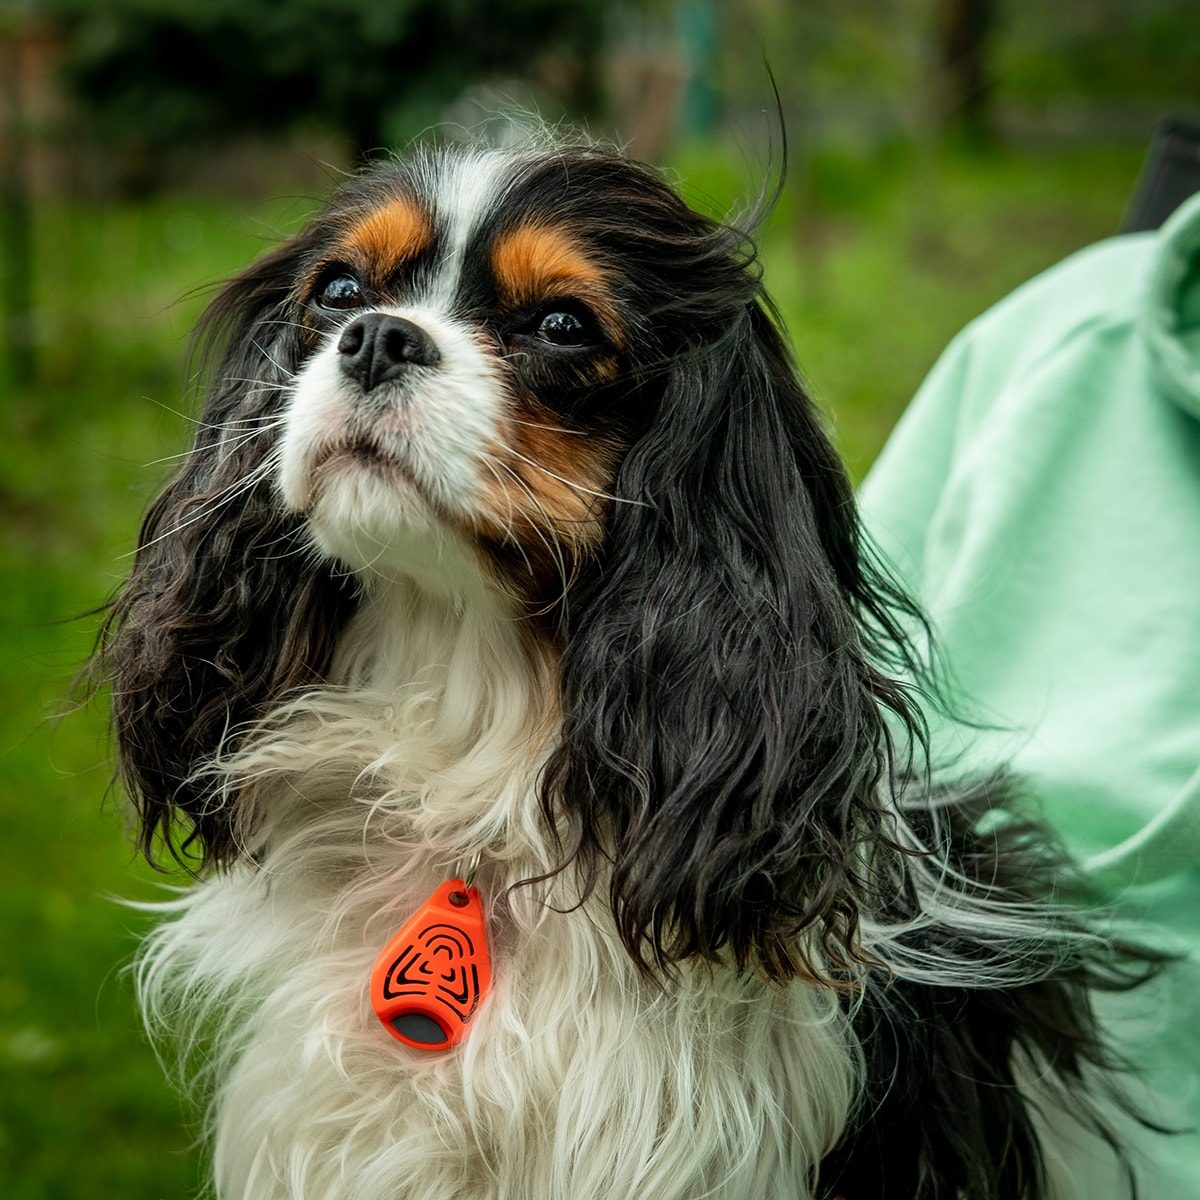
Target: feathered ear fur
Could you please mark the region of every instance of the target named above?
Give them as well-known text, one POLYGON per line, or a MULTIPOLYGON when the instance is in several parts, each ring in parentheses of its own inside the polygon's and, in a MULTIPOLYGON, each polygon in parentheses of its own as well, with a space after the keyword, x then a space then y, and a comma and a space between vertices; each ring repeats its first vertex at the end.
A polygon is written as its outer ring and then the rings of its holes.
POLYGON ((1159 972, 1169 961, 1161 953, 1120 939, 1098 936, 1082 915, 1052 900, 1078 878, 1065 850, 1042 822, 1023 817, 1005 776, 929 789, 925 780, 912 781, 913 795, 900 794, 900 808, 911 845, 924 851, 901 862, 909 877, 893 891, 890 911, 872 928, 872 948, 890 967, 872 975, 854 1007, 854 1026, 864 1053, 863 1093, 838 1147, 822 1162, 820 1197, 859 1196, 882 1200, 1042 1200, 1051 1190, 1039 1129, 1049 1113, 1074 1121, 1081 1145, 1108 1146, 1116 1173, 1124 1174, 1134 1197, 1134 1173, 1117 1129, 1129 1121, 1160 1130, 1118 1086, 1120 1073, 1130 1069, 1108 1044, 1092 1004, 1094 993, 1128 991, 1159 972))
POLYGON ((1003 778, 955 789, 929 788, 925 729, 915 696, 895 680, 925 677, 922 615, 877 565, 862 538, 850 486, 767 311, 751 301, 717 338, 675 357, 652 415, 620 470, 605 552, 571 591, 564 614, 563 739, 545 768, 542 801, 564 824, 564 855, 591 889, 607 874, 619 935, 646 971, 662 973, 688 956, 727 960, 780 981, 796 977, 845 988, 864 1051, 865 1092, 844 1141, 822 1167, 823 1194, 938 1199, 1046 1196, 1046 1179, 1034 1112, 1021 1086, 1023 1070, 1095 1137, 1117 1144, 1088 1087, 1115 1067, 1091 1010, 1090 991, 1131 988, 1162 965, 1155 953, 1097 937, 1049 899, 1067 871, 1045 830, 1002 811, 1010 797, 1003 778), (870 923, 867 949, 859 949, 859 921, 870 923))
POLYGON ((149 857, 160 835, 173 852, 191 851, 203 862, 226 858, 233 850, 232 813, 214 810, 206 789, 194 776, 199 764, 214 753, 227 733, 259 715, 267 702, 320 676, 327 667, 334 639, 353 603, 349 590, 305 551, 296 520, 281 512, 270 478, 284 389, 299 364, 289 295, 299 262, 308 251, 303 235, 261 259, 226 288, 206 313, 200 332, 208 357, 221 360, 199 421, 195 445, 180 472, 156 499, 143 524, 132 577, 114 603, 101 635, 100 674, 111 683, 113 718, 122 778, 140 817, 140 845, 149 857), (183 813, 188 819, 181 844, 176 819, 183 813))
POLYGON ((906 654, 894 614, 907 606, 863 555, 850 483, 799 380, 782 338, 759 301, 751 298, 709 343, 675 356, 649 429, 635 443, 620 471, 606 553, 569 597, 563 670, 564 741, 546 768, 544 803, 568 815, 570 849, 590 886, 611 855, 611 900, 622 938, 636 958, 655 968, 695 955, 753 965, 773 978, 836 975, 852 957, 862 881, 855 853, 881 826, 876 787, 889 766, 885 711, 917 735, 921 724, 903 689, 879 668, 906 654), (818 933, 815 956, 795 934, 808 926, 818 933))

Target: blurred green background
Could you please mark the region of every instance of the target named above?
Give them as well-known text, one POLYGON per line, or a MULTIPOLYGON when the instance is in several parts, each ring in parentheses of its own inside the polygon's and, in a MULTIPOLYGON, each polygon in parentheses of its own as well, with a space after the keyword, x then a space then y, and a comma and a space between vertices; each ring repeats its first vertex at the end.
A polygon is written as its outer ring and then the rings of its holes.
POLYGON ((790 175, 762 242, 767 280, 853 474, 860 478, 928 367, 959 327, 1017 284, 1076 249, 1118 231, 1156 120, 1169 114, 1200 119, 1200 8, 1195 0, 1079 0, 1068 6, 1033 0, 644 0, 438 0, 0 0, 0 556, 0 939, 0 1194, 11 1200, 185 1197, 203 1184, 191 1113, 170 1089, 140 1032, 126 971, 145 918, 118 901, 155 897, 167 883, 133 859, 118 797, 110 795, 104 704, 73 701, 69 683, 94 640, 100 609, 128 569, 139 516, 188 440, 196 383, 188 375, 187 336, 213 285, 306 219, 343 169, 443 122, 471 125, 502 111, 501 131, 530 109, 610 135, 673 172, 691 201, 720 215, 744 207, 779 163, 780 132, 771 74, 788 134, 790 175))

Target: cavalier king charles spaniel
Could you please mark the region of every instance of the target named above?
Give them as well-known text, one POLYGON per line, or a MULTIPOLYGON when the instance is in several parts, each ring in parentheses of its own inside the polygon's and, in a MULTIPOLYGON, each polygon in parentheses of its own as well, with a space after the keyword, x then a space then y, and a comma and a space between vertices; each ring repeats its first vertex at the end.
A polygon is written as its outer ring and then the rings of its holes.
POLYGON ((225 1200, 881 1200, 1037 1200, 1054 1194, 1047 1127, 1063 1111, 1111 1145, 1114 1080, 1088 997, 1094 987, 1123 988, 1152 968, 1148 955, 1104 939, 1050 898, 1061 865, 1042 831, 1008 812, 1004 780, 941 783, 923 753, 921 700, 909 684, 925 653, 920 619, 860 536, 853 494, 764 294, 750 235, 691 210, 656 172, 601 147, 430 148, 351 177, 310 225, 230 282, 203 319, 211 378, 194 448, 147 514, 135 566, 101 635, 120 762, 147 854, 165 843, 199 878, 168 903, 138 962, 139 990, 153 1030, 170 1030, 205 1097, 216 1193, 225 1200))

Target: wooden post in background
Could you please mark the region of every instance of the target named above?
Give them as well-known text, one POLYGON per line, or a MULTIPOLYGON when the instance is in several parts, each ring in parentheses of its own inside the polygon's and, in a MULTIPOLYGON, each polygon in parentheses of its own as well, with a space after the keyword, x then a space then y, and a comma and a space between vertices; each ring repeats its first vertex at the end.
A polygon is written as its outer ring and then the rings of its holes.
POLYGON ((0 316, 9 383, 18 388, 32 383, 37 373, 33 322, 33 230, 27 133, 22 92, 23 83, 22 24, 19 18, 0 9, 0 316))

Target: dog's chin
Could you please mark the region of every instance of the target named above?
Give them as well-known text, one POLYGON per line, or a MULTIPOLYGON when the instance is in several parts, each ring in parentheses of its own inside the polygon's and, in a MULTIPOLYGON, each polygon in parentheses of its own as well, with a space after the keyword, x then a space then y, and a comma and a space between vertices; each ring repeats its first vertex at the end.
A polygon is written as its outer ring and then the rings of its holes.
POLYGON ((353 572, 369 587, 376 582, 408 581, 429 594, 451 597, 474 594, 486 587, 486 575, 474 542, 440 516, 416 482, 396 463, 357 447, 335 453, 320 467, 321 483, 311 492, 305 512, 311 540, 321 554, 353 572))

